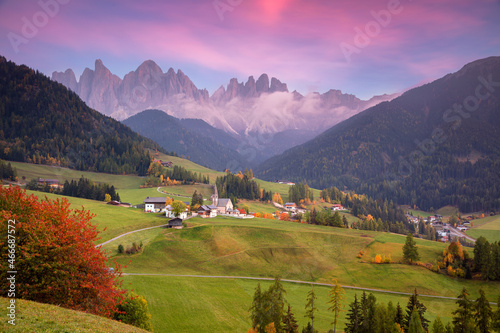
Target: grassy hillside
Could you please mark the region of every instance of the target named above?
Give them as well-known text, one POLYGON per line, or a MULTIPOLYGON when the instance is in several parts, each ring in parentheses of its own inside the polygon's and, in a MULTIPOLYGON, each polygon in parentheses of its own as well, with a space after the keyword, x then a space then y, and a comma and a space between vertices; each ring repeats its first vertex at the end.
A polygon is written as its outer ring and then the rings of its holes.
MULTIPOLYGON (((231 279, 219 279, 184 277, 147 276, 126 276, 124 280, 126 285, 130 283, 129 287, 147 298, 152 316, 152 322, 155 332, 247 332, 251 325, 248 310, 251 304, 254 291, 258 281, 231 279)), ((284 282, 284 287, 287 291, 286 299, 290 304, 300 327, 307 324, 304 307, 310 286, 284 282)), ((324 333, 331 328, 332 316, 328 309, 328 287, 315 286, 315 291, 318 298, 316 303, 319 310, 315 322, 315 328, 324 333)), ((428 298, 420 298, 428 308, 428 313, 425 317, 433 321, 438 313, 444 323, 452 320, 450 314, 455 308, 454 300, 439 300, 428 298)), ((399 302, 403 308, 407 305, 408 296, 387 294, 375 292, 377 301, 387 304, 390 300, 395 305, 399 302)), ((346 310, 348 304, 353 301, 355 293, 361 295, 360 291, 346 289, 346 310)), ((345 310, 340 315, 337 331, 342 331, 345 325, 345 310)), ((268 288, 270 282, 260 282, 263 289, 268 288)))
POLYGON ((490 242, 494 242, 496 241, 500 242, 500 214, 495 216, 491 216, 479 219, 473 221, 474 227, 466 232, 468 235, 477 239, 478 237, 483 236, 490 242))
MULTIPOLYGON (((111 333, 115 332, 130 333, 148 332, 141 329, 102 317, 82 312, 67 309, 52 305, 17 299, 16 302, 16 326, 9 325, 4 317, 0 324, 0 331, 17 333, 34 332, 41 333, 46 332, 97 333, 111 333)), ((0 307, 5 310, 9 303, 9 299, 0 297, 0 307)))
MULTIPOLYGON (((155 214, 145 213, 140 209, 120 207, 108 205, 103 202, 71 197, 65 197, 72 206, 73 209, 78 209, 82 207, 92 212, 96 216, 92 219, 92 223, 98 227, 98 229, 102 231, 100 235, 102 238, 99 243, 103 242, 126 232, 139 229, 167 223, 167 218, 155 214)), ((41 199, 46 197, 53 200, 57 198, 62 198, 63 196, 40 192, 32 191, 27 191, 28 194, 33 194, 41 199)))
MULTIPOLYGON (((391 256, 393 261, 401 260, 405 237, 392 234, 334 228, 260 219, 242 220, 227 218, 219 218, 207 220, 196 218, 189 221, 191 228, 179 230, 153 229, 146 234, 136 233, 127 240, 121 239, 105 246, 112 253, 116 253, 117 243, 138 242, 143 241, 146 246, 143 252, 134 256, 124 255, 117 256, 118 262, 124 263, 132 261, 124 272, 139 273, 171 274, 224 275, 271 277, 279 274, 284 278, 311 281, 328 281, 332 278, 337 278, 342 284, 354 286, 384 289, 402 292, 412 292, 415 287, 422 293, 434 295, 455 296, 464 285, 473 292, 482 287, 494 299, 498 298, 500 283, 489 283, 478 281, 455 280, 442 275, 438 275, 418 266, 398 265, 376 265, 368 263, 376 254, 391 256), (360 260, 356 257, 359 251, 364 251, 364 255, 360 260)), ((435 262, 441 255, 446 245, 436 242, 417 240, 421 257, 423 262, 435 262)))

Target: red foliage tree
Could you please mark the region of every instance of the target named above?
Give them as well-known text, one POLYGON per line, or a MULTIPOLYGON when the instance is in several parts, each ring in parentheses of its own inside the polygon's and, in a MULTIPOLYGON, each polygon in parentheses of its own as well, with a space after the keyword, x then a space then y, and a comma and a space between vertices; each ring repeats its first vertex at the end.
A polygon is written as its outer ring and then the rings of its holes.
MULTIPOLYGON (((37 197, 28 195, 18 187, 0 188, 0 216, 1 222, 0 235, 0 280, 6 281, 6 273, 13 268, 8 266, 8 248, 7 237, 9 220, 16 220, 15 227, 16 246, 15 251, 16 289, 16 297, 46 303, 55 304, 68 308, 111 317, 116 310, 116 305, 122 301, 124 292, 120 287, 121 268, 113 260, 114 270, 110 269, 106 253, 93 243, 98 239, 99 231, 90 222, 93 216, 90 212, 83 209, 72 211, 66 199, 46 200, 38 201, 37 197)), ((6 296, 7 289, 2 288, 2 296, 6 296)))
POLYGON ((290 217, 288 213, 284 212, 280 215, 279 219, 285 221, 290 221, 290 217))

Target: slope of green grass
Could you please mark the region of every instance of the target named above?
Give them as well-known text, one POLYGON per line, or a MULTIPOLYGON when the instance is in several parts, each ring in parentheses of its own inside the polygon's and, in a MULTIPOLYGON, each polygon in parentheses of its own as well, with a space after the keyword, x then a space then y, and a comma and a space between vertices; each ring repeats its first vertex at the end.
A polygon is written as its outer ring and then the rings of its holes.
MULTIPOLYGON (((130 282, 129 288, 146 297, 152 316, 152 321, 155 332, 246 332, 251 326, 249 309, 251 305, 254 291, 259 281, 235 279, 222 279, 183 277, 146 276, 125 276, 124 281, 126 286, 130 282)), ((305 302, 311 286, 284 282, 284 287, 287 292, 285 298, 291 305, 292 310, 301 328, 307 324, 305 316, 305 302)), ((318 298, 315 303, 318 308, 317 316, 315 320, 315 328, 321 332, 325 332, 332 327, 333 316, 328 310, 328 293, 330 288, 325 286, 315 286, 315 292, 318 298)), ((445 324, 451 320, 451 313, 455 308, 454 300, 441 300, 421 297, 421 301, 428 307, 426 318, 433 321, 438 314, 445 324)), ((408 301, 408 296, 374 292, 378 302, 386 304, 390 301, 396 306, 398 301, 404 309, 408 301)), ((348 304, 354 300, 354 295, 360 296, 363 291, 346 289, 345 309, 340 315, 337 330, 342 331, 345 326, 345 320, 348 304)), ((267 289, 272 282, 260 281, 262 289, 267 289)))
MULTIPOLYGON (((379 265, 369 263, 376 254, 391 256, 393 261, 401 261, 405 237, 400 235, 299 224, 297 223, 259 219, 241 220, 226 218, 206 219, 197 218, 189 220, 191 228, 179 230, 156 229, 147 234, 143 240, 141 233, 134 234, 134 242, 144 241, 146 245, 143 252, 134 256, 118 255, 117 261, 124 264, 132 260, 124 272, 139 273, 216 275, 271 277, 278 275, 288 279, 325 282, 335 277, 341 283, 347 285, 405 292, 412 292, 415 287, 422 293, 454 297, 464 285, 473 292, 481 288, 498 299, 500 283, 493 283, 452 279, 444 275, 440 275, 418 266, 411 266, 399 264, 379 265), (360 260, 356 256, 361 249, 365 253, 360 260)), ((419 252, 423 262, 435 263, 440 258, 446 245, 418 239, 419 252)), ((110 246, 111 253, 116 253, 117 242, 113 242, 110 246)))
POLYGON ((96 215, 91 221, 92 224, 96 225, 98 229, 102 231, 100 235, 102 239, 97 242, 99 243, 103 242, 126 232, 139 229, 167 223, 167 219, 157 214, 145 213, 140 209, 112 206, 101 202, 79 198, 61 196, 53 194, 34 191, 27 191, 28 194, 32 194, 41 199, 46 197, 52 200, 59 198, 66 198, 71 205, 71 209, 80 209, 83 207, 96 215))
POLYGON ((82 171, 59 167, 16 162, 10 162, 17 171, 19 179, 22 180, 22 176, 25 176, 27 181, 34 178, 48 178, 57 179, 62 183, 66 180, 70 181, 73 180, 77 180, 82 176, 98 183, 108 183, 115 186, 116 189, 133 188, 138 188, 144 181, 142 178, 135 175, 120 175, 101 173, 82 171))
POLYGON ((18 299, 16 299, 16 317, 15 326, 8 324, 6 314, 10 299, 2 297, 0 297, 0 306, 4 311, 3 319, 0 322, 0 332, 14 332, 18 333, 35 332, 39 333, 43 332, 100 333, 109 333, 120 332, 124 333, 147 332, 147 331, 116 321, 83 312, 76 311, 63 308, 57 306, 18 299))
POLYGON ((495 216, 491 216, 480 219, 474 220, 474 228, 469 229, 466 233, 470 236, 476 238, 480 238, 478 237, 483 236, 490 242, 496 242, 496 241, 500 242, 500 214, 495 216))

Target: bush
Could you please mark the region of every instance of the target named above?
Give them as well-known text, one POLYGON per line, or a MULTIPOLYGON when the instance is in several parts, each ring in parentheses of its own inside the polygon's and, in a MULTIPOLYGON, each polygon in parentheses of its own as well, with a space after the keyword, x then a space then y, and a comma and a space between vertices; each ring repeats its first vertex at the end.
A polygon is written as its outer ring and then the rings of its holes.
POLYGON ((120 254, 124 253, 124 247, 121 243, 119 246, 118 244, 118 253, 120 254))
POLYGON ((125 297, 124 301, 117 306, 118 311, 113 314, 113 319, 120 321, 124 323, 138 327, 149 331, 153 331, 153 329, 150 321, 151 317, 149 310, 147 301, 145 298, 130 291, 129 291, 125 297))

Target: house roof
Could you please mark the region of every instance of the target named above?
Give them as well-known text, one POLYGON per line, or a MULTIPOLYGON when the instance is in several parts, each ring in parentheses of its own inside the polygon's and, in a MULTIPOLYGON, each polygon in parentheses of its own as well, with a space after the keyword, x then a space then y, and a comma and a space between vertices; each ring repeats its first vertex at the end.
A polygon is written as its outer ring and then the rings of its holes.
POLYGON ((166 200, 166 197, 147 197, 144 199, 144 203, 163 204, 165 204, 166 200))
POLYGON ((285 206, 295 206, 297 205, 293 202, 289 202, 285 203, 285 206))
POLYGON ((177 226, 181 226, 183 221, 182 219, 178 218, 173 218, 168 221, 169 226, 173 226, 171 225, 177 226))
POLYGON ((203 205, 197 210, 199 211, 201 210, 205 211, 216 210, 217 208, 215 206, 211 205, 203 205))
POLYGON ((222 198, 217 200, 219 201, 218 202, 217 207, 226 207, 229 202, 230 202, 232 201, 228 198, 222 198))
POLYGON ((59 183, 59 180, 57 179, 50 179, 38 178, 38 182, 53 183, 59 183))

